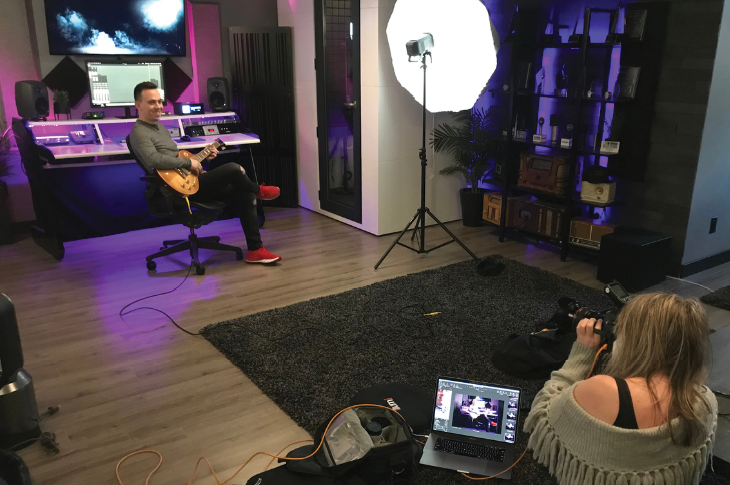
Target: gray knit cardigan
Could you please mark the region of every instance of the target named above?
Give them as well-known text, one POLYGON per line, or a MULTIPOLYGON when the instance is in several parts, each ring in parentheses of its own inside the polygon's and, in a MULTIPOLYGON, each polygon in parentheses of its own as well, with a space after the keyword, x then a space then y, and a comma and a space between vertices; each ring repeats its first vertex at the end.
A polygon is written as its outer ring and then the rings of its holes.
MULTIPOLYGON (((550 474, 556 477, 561 485, 698 485, 711 453, 717 425, 717 401, 711 391, 703 386, 701 394, 711 409, 703 421, 704 434, 688 447, 673 444, 668 424, 652 428, 636 430, 622 429, 601 421, 590 415, 574 400, 573 391, 576 384, 584 379, 590 368, 595 354, 590 348, 576 342, 567 361, 560 370, 553 372, 550 379, 536 397, 523 429, 531 434, 528 444, 536 461, 548 467, 550 474)), ((673 422, 677 442, 681 442, 684 432, 677 417, 673 422)))

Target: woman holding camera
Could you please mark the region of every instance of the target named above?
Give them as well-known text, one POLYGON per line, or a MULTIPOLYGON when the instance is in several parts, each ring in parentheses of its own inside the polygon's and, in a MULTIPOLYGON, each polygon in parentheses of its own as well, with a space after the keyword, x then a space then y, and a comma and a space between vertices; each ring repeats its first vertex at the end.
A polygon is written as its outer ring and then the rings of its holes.
POLYGON ((699 483, 712 450, 717 422, 717 400, 705 385, 710 348, 707 315, 698 301, 668 294, 656 293, 636 296, 620 312, 615 326, 616 340, 602 374, 587 378, 600 346, 600 337, 592 331, 601 328, 601 321, 583 319, 577 326, 577 340, 568 359, 560 370, 553 372, 550 379, 536 396, 524 430, 531 433, 528 445, 537 461, 546 466, 562 485, 679 485, 699 483))

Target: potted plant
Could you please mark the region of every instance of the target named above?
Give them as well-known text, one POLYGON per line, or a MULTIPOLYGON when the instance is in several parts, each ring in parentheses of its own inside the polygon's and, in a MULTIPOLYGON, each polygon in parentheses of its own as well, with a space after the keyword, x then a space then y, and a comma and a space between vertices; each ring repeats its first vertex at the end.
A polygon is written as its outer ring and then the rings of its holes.
POLYGON ((443 175, 462 174, 469 186, 460 190, 463 224, 474 228, 482 224, 483 201, 484 189, 479 188, 479 181, 485 181, 493 169, 495 159, 504 156, 505 146, 498 135, 503 118, 503 112, 493 105, 486 111, 479 108, 459 114, 455 119, 460 125, 441 124, 433 131, 431 144, 436 152, 446 152, 453 155, 455 163, 439 171, 443 175))
POLYGON ((69 95, 68 91, 64 90, 54 90, 54 112, 56 115, 61 114, 70 114, 70 106, 69 95))
POLYGON ((11 174, 9 163, 10 153, 10 140, 13 134, 10 126, 7 129, 0 133, 0 245, 5 245, 14 242, 11 219, 9 209, 9 193, 7 183, 1 180, 11 174))

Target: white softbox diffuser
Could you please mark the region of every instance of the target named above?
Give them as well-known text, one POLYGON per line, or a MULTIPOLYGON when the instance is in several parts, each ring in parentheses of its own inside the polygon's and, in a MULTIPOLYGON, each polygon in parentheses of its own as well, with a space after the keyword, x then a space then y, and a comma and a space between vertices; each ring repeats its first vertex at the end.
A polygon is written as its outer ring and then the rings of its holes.
POLYGON ((472 108, 494 72, 497 62, 494 39, 488 9, 478 0, 397 0, 387 27, 387 33, 395 74, 399 82, 419 103, 423 103, 423 73, 419 63, 410 63, 406 51, 407 41, 420 39, 426 33, 432 34, 434 39, 433 62, 428 61, 427 85, 427 109, 431 112, 461 111, 472 108))

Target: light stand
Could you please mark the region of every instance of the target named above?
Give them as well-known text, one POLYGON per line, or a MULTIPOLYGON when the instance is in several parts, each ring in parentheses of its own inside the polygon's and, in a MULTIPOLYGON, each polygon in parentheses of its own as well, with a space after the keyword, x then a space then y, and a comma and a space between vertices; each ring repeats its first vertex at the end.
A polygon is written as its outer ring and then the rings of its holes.
POLYGON ((456 241, 474 260, 478 259, 444 224, 439 221, 426 205, 426 168, 427 164, 426 149, 426 79, 427 69, 426 56, 431 57, 431 52, 427 50, 421 54, 421 60, 423 72, 423 116, 422 139, 422 146, 419 152, 419 157, 421 161, 421 204, 413 218, 411 220, 377 263, 374 268, 377 269, 394 247, 398 244, 419 254, 428 253, 456 241), (425 249, 425 219, 427 213, 452 239, 444 243, 429 249, 425 249), (402 244, 400 240, 410 228, 415 221, 416 224, 412 238, 418 237, 418 249, 402 244))

